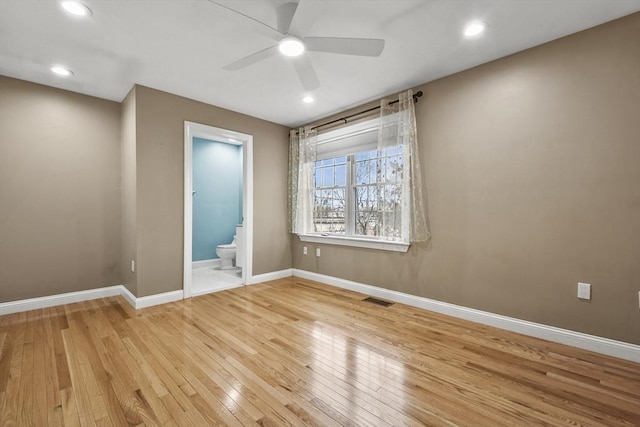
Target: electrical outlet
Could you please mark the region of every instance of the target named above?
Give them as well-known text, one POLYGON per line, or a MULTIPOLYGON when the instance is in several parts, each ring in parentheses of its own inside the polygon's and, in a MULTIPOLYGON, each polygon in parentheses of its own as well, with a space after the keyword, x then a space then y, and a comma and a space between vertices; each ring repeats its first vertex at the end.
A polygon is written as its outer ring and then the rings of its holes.
POLYGON ((580 283, 579 281, 578 286, 578 290, 577 297, 580 299, 590 300, 591 298, 591 284, 585 283, 580 283))
POLYGON ((135 271, 135 261, 133 260, 131 260, 131 272, 134 273, 135 271))
POLYGON ((318 246, 318 248, 316 248, 316 257, 320 257, 321 255, 321 250, 318 246))
POLYGON ((303 249, 303 255, 307 255, 308 254, 308 250, 307 246, 304 246, 303 249))

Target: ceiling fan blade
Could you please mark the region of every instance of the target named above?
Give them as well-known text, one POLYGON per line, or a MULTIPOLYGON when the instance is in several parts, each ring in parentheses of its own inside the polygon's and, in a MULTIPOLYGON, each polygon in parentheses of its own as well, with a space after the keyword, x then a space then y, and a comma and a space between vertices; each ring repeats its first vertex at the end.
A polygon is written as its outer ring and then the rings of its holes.
POLYGON ((323 14, 327 6, 327 1, 305 1, 301 0, 298 4, 289 26, 287 33, 300 37, 305 34, 309 34, 310 31, 317 18, 323 14))
POLYGON ((293 65, 298 76, 303 86, 306 91, 312 91, 320 87, 319 81, 312 64, 309 58, 305 54, 298 57, 292 58, 293 65))
POLYGON ((310 51, 326 52, 333 53, 351 55, 376 57, 381 55, 385 45, 385 40, 381 39, 351 38, 310 37, 302 39, 306 49, 310 51))
POLYGON ((217 1, 213 0, 208 0, 212 3, 235 14, 243 17, 249 22, 253 22, 253 28, 259 33, 267 37, 278 41, 282 39, 283 35, 276 29, 254 18, 239 11, 229 7, 217 1))
POLYGON ((231 63, 224 66, 223 69, 230 71, 235 71, 246 67, 268 58, 274 56, 278 53, 278 47, 279 46, 275 45, 268 48, 262 50, 231 63))
POLYGON ((277 15, 277 28, 279 32, 283 34, 288 34, 291 23, 296 13, 297 8, 299 4, 292 2, 287 2, 289 3, 284 3, 279 6, 276 11, 277 15))

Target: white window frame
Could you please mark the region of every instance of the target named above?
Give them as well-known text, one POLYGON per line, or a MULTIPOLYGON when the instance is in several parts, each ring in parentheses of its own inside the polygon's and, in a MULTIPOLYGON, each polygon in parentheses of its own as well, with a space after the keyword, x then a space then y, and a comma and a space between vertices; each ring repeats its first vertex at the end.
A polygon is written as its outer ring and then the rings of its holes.
MULTIPOLYGON (((385 240, 379 238, 355 235, 355 220, 349 217, 354 214, 353 197, 346 195, 345 235, 318 233, 299 234, 300 241, 306 242, 363 248, 397 252, 407 252, 411 243, 385 240)), ((371 132, 378 131, 380 119, 377 118, 318 135, 317 140, 318 152, 323 153, 322 146, 350 138, 354 140, 359 136, 371 132)), ((351 194, 353 187, 353 175, 355 168, 353 164, 355 153, 378 148, 371 145, 363 146, 355 144, 352 148, 330 150, 329 155, 321 156, 319 160, 343 156, 347 157, 346 193, 351 194)))

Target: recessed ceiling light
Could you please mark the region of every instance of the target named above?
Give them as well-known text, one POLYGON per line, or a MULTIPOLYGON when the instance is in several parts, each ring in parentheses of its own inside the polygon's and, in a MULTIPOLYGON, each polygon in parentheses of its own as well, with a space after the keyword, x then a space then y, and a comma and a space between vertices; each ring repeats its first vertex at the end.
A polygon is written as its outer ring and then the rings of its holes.
POLYGON ((314 98, 311 96, 304 96, 302 99, 303 102, 306 103, 310 103, 314 102, 314 98))
POLYGON ((282 54, 286 56, 298 56, 303 53, 305 49, 304 45, 300 39, 293 37, 284 37, 279 43, 279 49, 282 54))
POLYGON ((478 36, 479 35, 484 32, 484 31, 486 27, 485 23, 484 23, 480 21, 473 21, 468 24, 467 25, 464 30, 464 35, 469 38, 478 36))
POLYGON ((52 68, 51 66, 51 71, 57 75, 67 77, 73 75, 72 71, 64 67, 60 66, 53 66, 52 68))
POLYGON ((91 11, 88 7, 81 3, 76 1, 63 1, 61 4, 64 9, 69 13, 76 16, 91 16, 91 11))

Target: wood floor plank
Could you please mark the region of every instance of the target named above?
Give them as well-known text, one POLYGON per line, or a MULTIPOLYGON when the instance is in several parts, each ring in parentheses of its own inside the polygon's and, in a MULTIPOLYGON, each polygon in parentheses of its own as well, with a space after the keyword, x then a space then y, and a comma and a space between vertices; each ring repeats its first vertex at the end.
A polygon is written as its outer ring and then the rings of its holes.
POLYGON ((2 362, 0 364, 6 366, 5 371, 6 377, 0 377, 0 385, 4 387, 0 418, 0 425, 5 426, 13 426, 18 425, 20 402, 19 394, 20 390, 22 360, 24 344, 25 330, 27 324, 26 317, 26 313, 20 313, 12 316, 15 321, 7 323, 7 338, 9 345, 5 354, 9 359, 2 362))
POLYGON ((89 426, 93 425, 232 426, 473 426, 524 425, 629 427, 640 425, 640 365, 399 304, 383 307, 363 302, 364 295, 298 278, 287 278, 136 311, 118 296, 0 317, 0 426, 39 425, 89 426))

